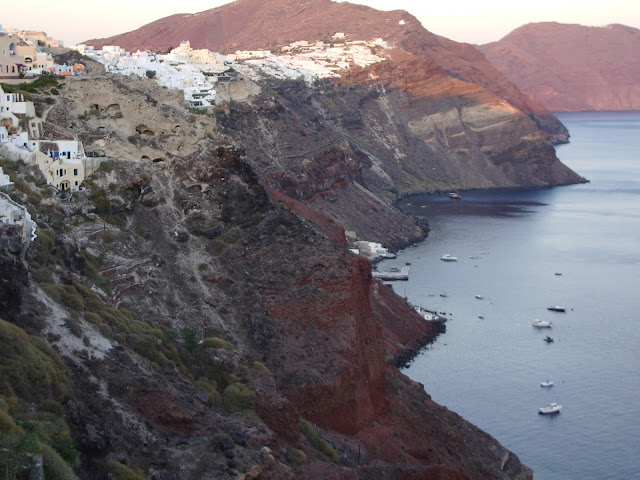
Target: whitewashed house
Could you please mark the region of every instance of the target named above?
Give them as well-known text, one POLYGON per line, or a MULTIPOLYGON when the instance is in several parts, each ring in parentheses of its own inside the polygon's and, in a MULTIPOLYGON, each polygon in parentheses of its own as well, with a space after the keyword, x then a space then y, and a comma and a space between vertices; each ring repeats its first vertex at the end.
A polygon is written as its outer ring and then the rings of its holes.
POLYGON ((86 157, 82 143, 76 140, 61 140, 53 141, 43 140, 41 141, 31 141, 29 146, 34 150, 28 158, 27 162, 36 164, 44 175, 48 184, 53 186, 62 191, 81 191, 83 179, 95 172, 95 159, 86 157))
MULTIPOLYGON (((35 108, 33 102, 25 101, 23 95, 19 93, 5 93, 3 89, 0 86, 0 120, 6 118, 11 118, 13 127, 17 127, 18 123, 17 115, 23 115, 29 117, 36 117, 35 108)), ((7 126, 5 121, 3 125, 7 126)))

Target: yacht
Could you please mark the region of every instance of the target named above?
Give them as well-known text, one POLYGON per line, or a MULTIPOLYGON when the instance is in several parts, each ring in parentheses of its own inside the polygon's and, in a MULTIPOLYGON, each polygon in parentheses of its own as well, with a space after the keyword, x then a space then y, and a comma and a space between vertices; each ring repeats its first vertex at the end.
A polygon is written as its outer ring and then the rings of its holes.
POLYGON ((540 407, 539 410, 539 414, 552 414, 559 413, 562 407, 563 406, 556 404, 558 403, 551 403, 546 407, 540 407))
POLYGON ((566 308, 561 306, 557 306, 551 306, 547 307, 547 310, 558 312, 565 312, 566 310, 566 308))
POLYGON ((444 254, 441 258, 442 261, 446 261, 450 262, 457 261, 458 259, 458 258, 449 254, 444 254))
POLYGON ((531 324, 535 327, 542 328, 551 328, 552 324, 553 323, 545 320, 536 320, 536 321, 531 324))

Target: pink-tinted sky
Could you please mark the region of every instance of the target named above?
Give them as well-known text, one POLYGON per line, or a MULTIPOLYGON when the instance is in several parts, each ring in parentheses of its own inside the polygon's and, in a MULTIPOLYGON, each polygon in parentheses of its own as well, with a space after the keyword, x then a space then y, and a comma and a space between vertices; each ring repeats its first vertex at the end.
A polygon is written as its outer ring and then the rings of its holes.
MULTIPOLYGON (((551 21, 596 26, 619 23, 640 29, 640 0, 539 0, 532 2, 493 0, 421 1, 413 0, 351 0, 383 10, 404 9, 417 17, 428 30, 457 41, 473 43, 485 43, 498 40, 515 28, 530 22, 551 21)), ((110 36, 132 30, 163 17, 178 13, 196 13, 231 2, 227 0, 185 0, 181 2, 162 0, 140 0, 136 1, 112 0, 108 2, 87 2, 83 0, 31 0, 28 5, 13 1, 3 5, 0 21, 4 27, 41 30, 69 45, 91 38, 110 36)))

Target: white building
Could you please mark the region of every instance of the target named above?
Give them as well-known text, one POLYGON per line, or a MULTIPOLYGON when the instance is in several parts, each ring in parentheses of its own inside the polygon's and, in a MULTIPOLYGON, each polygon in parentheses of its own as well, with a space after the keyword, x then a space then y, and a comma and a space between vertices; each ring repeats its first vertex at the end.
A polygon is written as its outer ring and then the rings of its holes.
POLYGON ((22 227, 21 232, 21 238, 23 243, 28 243, 35 239, 36 224, 32 219, 26 208, 12 200, 9 196, 2 192, 0 192, 0 225, 18 225, 22 227))
POLYGON ((95 172, 95 159, 86 157, 82 143, 76 140, 66 140, 50 141, 46 140, 38 141, 29 141, 29 146, 32 151, 27 160, 28 163, 36 164, 44 175, 48 184, 64 191, 81 191, 83 179, 95 172))
POLYGON ((12 126, 17 127, 19 119, 15 115, 23 115, 29 117, 36 117, 35 108, 33 102, 25 101, 23 95, 19 93, 5 93, 3 89, 0 86, 0 124, 6 127, 9 127, 8 122, 2 120, 9 119, 12 126))

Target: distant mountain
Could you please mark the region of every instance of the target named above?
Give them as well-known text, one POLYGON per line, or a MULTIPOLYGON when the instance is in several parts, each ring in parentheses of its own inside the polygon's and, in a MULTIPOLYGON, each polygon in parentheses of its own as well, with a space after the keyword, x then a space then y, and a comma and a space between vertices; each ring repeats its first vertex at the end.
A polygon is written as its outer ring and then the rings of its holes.
POLYGON ((497 42, 486 44, 479 47, 488 59, 526 94, 552 111, 609 110, 631 110, 640 109, 640 30, 622 25, 610 25, 603 27, 589 27, 573 24, 562 24, 550 22, 527 24, 515 30, 497 42))
POLYGON ((344 32, 347 40, 366 40, 382 38, 398 48, 427 61, 430 69, 436 68, 457 79, 477 84, 504 99, 530 116, 552 141, 560 142, 568 140, 566 129, 547 109, 523 95, 521 91, 485 59, 483 55, 471 45, 458 43, 428 32, 416 18, 404 11, 383 12, 364 6, 347 3, 337 3, 330 0, 240 0, 223 6, 195 14, 178 14, 155 21, 134 31, 107 38, 89 40, 85 43, 100 47, 106 45, 118 45, 132 51, 137 49, 161 51, 176 47, 182 40, 189 40, 193 48, 203 48, 228 54, 243 49, 266 49, 300 40, 331 42, 335 33, 344 32))

